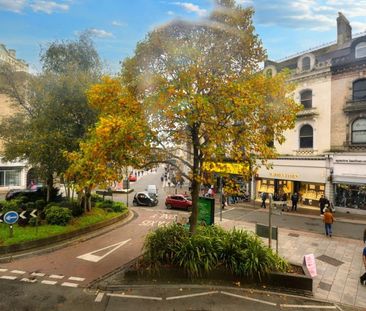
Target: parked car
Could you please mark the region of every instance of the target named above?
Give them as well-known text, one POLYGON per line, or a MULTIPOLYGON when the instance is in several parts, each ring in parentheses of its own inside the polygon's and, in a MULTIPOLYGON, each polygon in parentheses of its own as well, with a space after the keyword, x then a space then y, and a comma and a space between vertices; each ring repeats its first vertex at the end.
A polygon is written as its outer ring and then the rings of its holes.
POLYGON ((146 192, 137 192, 134 196, 133 201, 133 205, 136 206, 151 206, 149 207, 156 206, 158 203, 158 201, 155 196, 150 196, 148 192, 144 191, 146 192))
POLYGON ((187 210, 187 211, 191 210, 192 206, 192 202, 190 198, 182 194, 178 194, 174 195, 170 195, 166 197, 165 205, 167 209, 169 209, 173 208, 187 210))
POLYGON ((130 176, 129 174, 129 178, 128 178, 130 182, 134 182, 137 181, 137 177, 136 176, 131 174, 130 176))
POLYGON ((12 189, 7 192, 5 196, 5 200, 10 200, 15 199, 19 197, 25 197, 30 201, 36 201, 34 200, 45 198, 46 192, 46 191, 45 187, 41 186, 37 186, 30 189, 12 189))

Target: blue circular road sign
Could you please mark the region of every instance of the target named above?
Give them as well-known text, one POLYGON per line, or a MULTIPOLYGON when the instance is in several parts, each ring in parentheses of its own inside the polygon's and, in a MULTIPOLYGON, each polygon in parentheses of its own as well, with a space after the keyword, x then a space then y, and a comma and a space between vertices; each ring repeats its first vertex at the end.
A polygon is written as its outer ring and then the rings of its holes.
POLYGON ((3 218, 4 222, 8 224, 13 224, 17 222, 19 218, 19 216, 17 212, 13 211, 10 211, 6 213, 3 218))

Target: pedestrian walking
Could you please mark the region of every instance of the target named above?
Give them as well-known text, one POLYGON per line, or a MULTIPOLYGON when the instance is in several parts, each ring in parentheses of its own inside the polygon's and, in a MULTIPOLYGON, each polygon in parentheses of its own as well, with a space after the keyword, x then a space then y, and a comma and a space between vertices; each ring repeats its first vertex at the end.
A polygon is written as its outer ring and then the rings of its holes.
POLYGON ((324 213, 324 211, 325 207, 328 202, 327 199, 323 196, 325 195, 321 195, 321 198, 319 199, 320 215, 323 215, 324 213))
POLYGON ((265 202, 267 198, 267 193, 265 192, 264 191, 261 195, 262 202, 261 204, 261 208, 266 208, 266 204, 265 202))
POLYGON ((291 199, 292 205, 291 211, 295 211, 296 213, 297 209, 297 206, 299 198, 298 194, 297 193, 296 191, 293 195, 292 193, 291 199))
POLYGON ((226 198, 224 193, 222 190, 222 209, 224 209, 226 205, 226 198))
POLYGON ((325 230, 326 236, 332 237, 332 225, 335 219, 334 219, 333 215, 328 208, 325 208, 324 210, 324 214, 323 221, 325 225, 325 230))
MULTIPOLYGON (((366 269, 366 247, 364 247, 362 256, 364 268, 366 269)), ((366 272, 360 277, 360 281, 362 285, 366 285, 366 272)))

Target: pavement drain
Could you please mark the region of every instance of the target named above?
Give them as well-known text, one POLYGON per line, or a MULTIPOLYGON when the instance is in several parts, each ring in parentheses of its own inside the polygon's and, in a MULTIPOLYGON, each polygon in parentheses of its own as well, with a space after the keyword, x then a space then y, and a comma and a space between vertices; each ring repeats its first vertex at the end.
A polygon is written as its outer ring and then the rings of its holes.
POLYGON ((321 282, 320 282, 318 287, 323 290, 328 291, 330 291, 332 286, 332 285, 327 283, 321 282))
POLYGON ((338 266, 339 266, 345 262, 343 262, 338 260, 334 258, 330 257, 326 255, 322 255, 318 257, 317 258, 317 259, 329 264, 330 264, 337 267, 338 266))
POLYGON ((288 236, 293 237, 298 237, 301 235, 294 233, 289 233, 288 236))

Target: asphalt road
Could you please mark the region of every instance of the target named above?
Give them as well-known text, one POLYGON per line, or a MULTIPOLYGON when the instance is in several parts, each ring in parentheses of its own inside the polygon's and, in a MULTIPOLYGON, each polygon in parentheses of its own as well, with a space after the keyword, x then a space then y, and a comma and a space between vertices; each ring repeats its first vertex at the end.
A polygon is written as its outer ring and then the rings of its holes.
POLYGON ((99 292, 77 288, 68 288, 38 284, 31 284, 2 280, 0 284, 0 310, 9 311, 47 311, 51 310, 68 311, 88 311, 157 310, 198 310, 202 311, 207 310, 217 311, 246 310, 251 311, 298 310, 302 309, 312 311, 330 310, 347 311, 355 311, 360 309, 299 297, 273 293, 230 288, 196 287, 154 287, 130 288, 117 292, 99 292))

